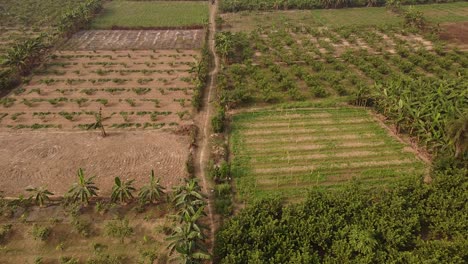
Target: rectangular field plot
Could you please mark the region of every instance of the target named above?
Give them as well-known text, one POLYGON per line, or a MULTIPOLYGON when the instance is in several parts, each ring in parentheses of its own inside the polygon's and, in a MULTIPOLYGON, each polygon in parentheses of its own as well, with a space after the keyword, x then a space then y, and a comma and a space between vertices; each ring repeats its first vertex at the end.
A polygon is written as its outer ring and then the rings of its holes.
POLYGON ((142 129, 156 129, 174 127, 192 123, 191 102, 194 88, 192 68, 196 65, 200 55, 198 51, 188 50, 125 51, 57 51, 43 68, 37 70, 27 84, 14 90, 11 94, 0 101, 0 129, 36 129, 45 128, 82 130, 95 121, 95 116, 101 107, 105 127, 111 129, 137 128, 142 129))
POLYGON ((206 1, 114 1, 105 3, 103 12, 92 22, 92 28, 97 29, 124 28, 157 28, 180 27, 201 27, 208 18, 208 5, 206 1))
POLYGON ((234 116, 230 143, 233 156, 232 171, 236 180, 237 190, 241 199, 257 198, 272 195, 283 195, 288 198, 302 197, 309 188, 316 186, 331 189, 340 188, 344 183, 354 179, 360 180, 364 186, 372 187, 389 185, 396 179, 411 173, 423 173, 424 165, 410 149, 388 134, 387 130, 380 126, 366 110, 353 108, 338 108, 334 109, 311 109, 263 111, 242 113, 234 116))

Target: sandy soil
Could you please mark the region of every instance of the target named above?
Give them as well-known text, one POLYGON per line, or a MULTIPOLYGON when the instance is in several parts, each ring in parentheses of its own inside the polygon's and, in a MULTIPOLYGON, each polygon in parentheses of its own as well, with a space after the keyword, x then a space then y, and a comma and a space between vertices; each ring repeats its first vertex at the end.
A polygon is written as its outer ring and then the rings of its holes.
POLYGON ((60 195, 67 191, 72 183, 76 181, 76 172, 79 167, 83 168, 87 176, 96 175, 96 183, 101 190, 100 194, 109 195, 113 182, 114 177, 118 176, 124 179, 135 179, 136 186, 140 186, 146 182, 151 169, 155 169, 155 174, 160 177, 164 186, 173 186, 185 177, 185 163, 188 153, 190 140, 188 136, 180 136, 163 132, 111 132, 109 137, 103 138, 96 132, 44 132, 0 133, 0 190, 4 191, 6 196, 16 196, 22 193, 27 186, 45 186, 55 194, 60 195))

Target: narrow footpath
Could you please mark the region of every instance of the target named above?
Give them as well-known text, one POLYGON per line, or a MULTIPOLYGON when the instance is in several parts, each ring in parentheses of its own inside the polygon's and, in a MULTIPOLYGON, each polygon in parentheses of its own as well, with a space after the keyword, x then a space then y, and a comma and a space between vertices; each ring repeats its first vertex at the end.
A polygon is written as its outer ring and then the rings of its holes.
POLYGON ((209 250, 212 254, 214 243, 214 238, 216 229, 216 225, 213 202, 214 197, 212 192, 213 188, 212 184, 210 181, 206 172, 209 159, 210 147, 209 149, 211 129, 212 107, 213 108, 212 104, 214 94, 216 78, 219 66, 219 58, 215 51, 215 37, 216 29, 215 20, 218 7, 217 0, 214 4, 210 3, 209 14, 209 48, 214 57, 214 63, 212 71, 210 73, 209 84, 205 91, 203 98, 202 106, 200 110, 197 124, 200 129, 200 137, 198 141, 198 151, 196 156, 198 160, 195 171, 196 175, 201 181, 204 193, 208 195, 208 204, 207 208, 209 235, 208 244, 209 242, 209 250))

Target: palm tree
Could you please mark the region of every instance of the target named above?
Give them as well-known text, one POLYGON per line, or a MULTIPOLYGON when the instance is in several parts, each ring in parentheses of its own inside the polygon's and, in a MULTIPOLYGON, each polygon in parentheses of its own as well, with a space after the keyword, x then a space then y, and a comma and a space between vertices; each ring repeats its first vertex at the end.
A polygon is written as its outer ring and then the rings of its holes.
POLYGON ((25 190, 32 193, 32 196, 30 197, 34 197, 35 202, 41 207, 42 207, 45 205, 46 201, 48 201, 50 200, 49 196, 54 194, 45 188, 43 187, 29 187, 25 190))
POLYGON ((113 202, 119 201, 121 203, 125 203, 130 200, 134 198, 132 193, 136 190, 133 186, 133 184, 134 180, 124 181, 122 181, 119 177, 115 177, 115 183, 112 189, 111 200, 113 202))
POLYGON ((193 211, 197 211, 201 206, 205 205, 204 197, 201 192, 201 188, 198 183, 197 179, 186 179, 186 184, 175 189, 175 195, 173 199, 175 206, 181 210, 193 209, 193 211))
POLYGON ((87 129, 89 130, 92 129, 100 129, 102 137, 106 137, 107 135, 102 122, 106 119, 108 119, 108 116, 107 118, 103 118, 102 115, 102 108, 100 108, 98 113, 96 114, 95 115, 95 122, 89 125, 87 129))
POLYGON ((94 185, 96 184, 93 182, 94 176, 88 179, 85 178, 82 168, 79 168, 78 173, 78 182, 73 184, 72 188, 67 193, 73 201, 81 200, 79 201, 82 203, 87 204, 89 203, 89 199, 93 196, 97 196, 97 191, 100 189, 94 185))
POLYGON ((458 158, 462 154, 466 153, 468 150, 468 113, 460 113, 458 118, 450 122, 447 126, 447 136, 450 142, 455 148, 455 157, 458 158))
POLYGON ((155 179, 154 170, 151 170, 150 180, 149 184, 142 187, 139 193, 139 199, 141 203, 145 204, 149 202, 150 203, 156 202, 161 199, 161 197, 166 193, 164 192, 165 188, 160 184, 160 179, 155 179))

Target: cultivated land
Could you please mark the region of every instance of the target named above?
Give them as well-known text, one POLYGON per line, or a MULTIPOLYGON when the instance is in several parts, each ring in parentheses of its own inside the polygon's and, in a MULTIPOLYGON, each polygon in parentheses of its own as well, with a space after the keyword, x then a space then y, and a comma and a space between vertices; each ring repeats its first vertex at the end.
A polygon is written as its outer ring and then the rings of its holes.
POLYGON ((136 178, 139 184, 151 168, 158 170, 166 185, 172 185, 185 176, 184 165, 188 154, 189 140, 188 134, 177 136, 172 133, 192 124, 191 100, 193 93, 193 75, 189 72, 199 58, 199 53, 194 50, 181 50, 137 51, 124 50, 114 51, 61 51, 56 52, 43 68, 36 70, 29 83, 18 88, 2 100, 1 112, 1 141, 5 155, 2 156, 2 168, 0 189, 5 190, 8 195, 23 193, 25 187, 33 181, 46 185, 58 194, 63 194, 74 180, 73 176, 77 167, 84 167, 88 172, 99 176, 99 181, 109 193, 113 177, 136 178), (98 133, 92 131, 84 132, 91 123, 95 122, 95 116, 101 107, 105 125, 112 136, 100 139, 98 133), (155 132, 124 132, 129 129, 150 130, 155 132), (33 134, 29 131, 47 129, 33 134))
MULTIPOLYGON (((204 30, 140 30, 144 27, 201 27, 208 12, 207 3, 196 3, 191 11, 180 7, 190 7, 191 3, 176 2, 171 6, 158 3, 158 11, 177 13, 178 20, 166 21, 163 26, 154 20, 155 8, 137 8, 133 18, 123 19, 123 27, 135 30, 99 30, 81 31, 52 52, 39 68, 34 69, 32 74, 22 78, 22 84, 0 100, 0 165, 0 263, 178 263, 171 260, 167 239, 181 223, 173 216, 179 213, 164 195, 151 204, 131 199, 129 203, 110 201, 111 193, 115 186, 114 177, 119 177, 124 181, 133 180, 135 199, 142 185, 148 186, 151 169, 167 192, 173 192, 172 187, 181 186, 188 175, 187 164, 194 142, 194 110, 192 103, 198 79, 197 68, 201 59, 201 49, 205 36, 204 30), (91 200, 88 206, 62 198, 77 180, 77 168, 83 168, 86 178, 96 176, 93 181, 99 189, 97 198, 91 200), (33 186, 46 188, 53 193, 53 201, 46 200, 46 207, 38 208, 25 189, 33 186), (100 110, 108 137, 101 137, 99 130, 86 130, 95 121, 100 110), (131 24, 138 19, 145 24, 131 24)), ((19 30, 9 24, 11 34, 37 36, 44 28, 19 30)), ((65 9, 68 1, 45 0, 54 7, 63 3, 65 9)), ((112 8, 119 15, 128 10, 128 6, 112 8)), ((114 17, 105 9, 103 20, 114 17)), ((8 42, 10 37, 2 32, 1 38, 8 42)))
POLYGON ((19 215, 7 220, 1 219, 0 229, 12 223, 12 231, 4 239, 0 256, 0 263, 140 263, 151 263, 149 258, 153 257, 158 263, 171 263, 165 237, 171 232, 171 228, 176 224, 170 215, 174 213, 169 204, 161 204, 157 206, 149 206, 146 211, 137 214, 134 206, 111 206, 107 204, 101 204, 99 211, 94 208, 73 209, 69 208, 65 210, 59 206, 55 206, 44 208, 30 208, 19 215), (108 235, 111 223, 122 226, 124 222, 118 218, 125 218, 129 220, 128 227, 132 229, 132 233, 127 236, 123 242, 118 238, 108 235), (50 233, 45 242, 33 236, 34 224, 41 228, 48 228, 50 233), (42 258, 42 262, 37 261, 42 258))
MULTIPOLYGON (((47 32, 56 30, 56 24, 60 19, 62 12, 74 8, 84 1, 66 0, 62 1, 52 0, 34 1, 36 0, 20 0, 16 1, 6 0, 0 0, 0 62, 3 61, 3 57, 9 48, 14 44, 20 41, 32 38, 39 36, 43 32, 47 32)), ((4 67, 0 65, 0 74, 4 67)))
MULTIPOLYGON (((239 31, 250 31, 255 29, 260 26, 266 26, 277 23, 302 24, 331 27, 363 26, 368 25, 394 25, 403 23, 403 17, 391 12, 386 7, 373 7, 369 8, 355 8, 335 9, 303 10, 277 11, 271 12, 249 11, 245 11, 237 13, 226 13, 221 15, 224 21, 222 24, 226 26, 228 30, 239 31)), ((464 2, 455 2, 457 3, 422 5, 418 5, 411 7, 416 10, 420 10, 425 14, 429 21, 436 23, 461 22, 468 20, 468 3, 464 2)))
POLYGON ((414 173, 423 174, 425 164, 417 159, 413 151, 397 140, 389 135, 387 130, 381 127, 367 110, 354 108, 318 108, 316 109, 301 109, 269 110, 242 113, 234 116, 232 124, 231 150, 233 154, 232 168, 238 193, 241 199, 280 195, 290 198, 305 197, 308 188, 317 186, 329 189, 336 189, 353 179, 359 180, 367 188, 378 186, 389 186, 398 179, 414 173))
POLYGON ((208 5, 206 1, 114 1, 105 3, 103 13, 93 21, 92 28, 97 29, 124 28, 151 28, 202 27, 208 18, 208 5))
POLYGON ((205 34, 205 30, 178 30, 174 29, 172 30, 88 30, 79 32, 71 37, 71 39, 65 43, 62 49, 69 50, 120 50, 124 49, 129 50, 164 50, 187 49, 201 49, 205 34))
MULTIPOLYGON (((249 201, 253 198, 282 195, 291 199, 304 196, 308 188, 316 186, 328 189, 338 189, 353 178, 358 179, 366 188, 389 187, 403 177, 423 174, 428 165, 418 159, 410 147, 391 137, 366 110, 351 108, 271 111, 260 108, 273 103, 285 103, 290 108, 314 106, 339 107, 349 103, 357 105, 372 105, 388 118, 387 125, 396 125, 395 131, 408 133, 418 139, 420 146, 433 150, 441 145, 448 144, 443 129, 444 125, 437 120, 439 114, 444 121, 466 108, 466 80, 468 61, 467 52, 449 45, 434 35, 424 34, 417 30, 401 26, 404 19, 383 8, 364 8, 360 9, 263 12, 245 12, 222 15, 224 36, 231 39, 234 51, 224 52, 221 40, 218 51, 224 58, 224 66, 218 79, 220 98, 227 108, 245 108, 233 112, 248 112, 233 115, 230 134, 231 166, 239 198, 249 201), (434 105, 425 109, 424 104, 434 105), (248 107, 256 107, 251 112, 248 107)), ((425 12, 435 13, 428 20, 435 22, 466 20, 467 3, 455 3, 447 5, 431 5, 415 7, 425 12)))

